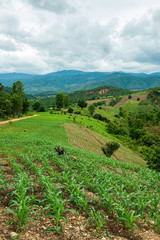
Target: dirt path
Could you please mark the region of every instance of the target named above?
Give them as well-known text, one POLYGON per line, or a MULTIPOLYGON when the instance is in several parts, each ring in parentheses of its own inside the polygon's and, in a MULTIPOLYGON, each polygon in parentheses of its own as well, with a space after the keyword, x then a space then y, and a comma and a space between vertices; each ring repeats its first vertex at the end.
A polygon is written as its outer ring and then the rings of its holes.
POLYGON ((18 121, 29 118, 37 116, 37 114, 34 114, 36 115, 25 117, 24 117, 16 119, 9 120, 1 122, 0 121, 0 126, 2 126, 8 124, 9 122, 13 122, 18 121))

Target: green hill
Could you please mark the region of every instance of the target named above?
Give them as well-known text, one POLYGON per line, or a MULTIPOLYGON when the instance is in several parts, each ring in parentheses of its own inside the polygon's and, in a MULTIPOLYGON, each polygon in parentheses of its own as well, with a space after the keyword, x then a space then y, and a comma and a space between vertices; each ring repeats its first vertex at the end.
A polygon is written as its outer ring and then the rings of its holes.
POLYGON ((91 89, 95 88, 99 86, 110 85, 114 86, 128 89, 133 90, 146 89, 160 86, 160 74, 158 73, 146 74, 142 73, 136 74, 138 73, 111 72, 87 72, 72 70, 62 71, 51 73, 44 75, 36 75, 30 74, 16 73, 0 74, 0 81, 3 85, 8 86, 12 86, 12 83, 18 80, 22 81, 27 93, 38 93, 46 91, 53 91, 53 95, 56 92, 72 92, 78 90, 82 90, 91 89))

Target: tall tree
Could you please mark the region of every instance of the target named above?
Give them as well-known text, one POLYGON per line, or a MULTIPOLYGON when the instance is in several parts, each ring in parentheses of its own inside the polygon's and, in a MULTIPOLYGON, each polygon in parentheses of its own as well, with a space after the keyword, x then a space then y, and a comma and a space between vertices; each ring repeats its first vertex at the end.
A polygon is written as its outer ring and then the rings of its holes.
POLYGON ((22 111, 23 113, 27 113, 29 110, 30 103, 28 99, 29 98, 24 98, 23 101, 23 107, 22 111))
POLYGON ((70 103, 69 96, 65 94, 64 97, 64 107, 67 107, 65 108, 69 107, 70 103))
POLYGON ((33 105, 32 107, 33 109, 34 110, 39 112, 41 107, 41 103, 37 100, 36 100, 33 105))
POLYGON ((79 100, 78 102, 78 106, 82 108, 82 109, 86 107, 87 107, 87 102, 86 102, 83 100, 79 100))
POLYGON ((64 94, 62 93, 57 93, 56 98, 55 96, 55 101, 56 105, 59 110, 64 107, 64 94))
POLYGON ((12 108, 13 118, 16 112, 17 114, 18 112, 18 119, 20 116, 21 112, 23 108, 23 102, 24 90, 23 83, 20 81, 16 81, 18 82, 14 82, 12 87, 11 96, 12 104, 12 108))
POLYGON ((0 84, 0 91, 2 91, 4 87, 1 82, 0 84))
POLYGON ((95 111, 95 107, 92 103, 88 108, 89 111, 91 116, 93 116, 93 114, 95 111))

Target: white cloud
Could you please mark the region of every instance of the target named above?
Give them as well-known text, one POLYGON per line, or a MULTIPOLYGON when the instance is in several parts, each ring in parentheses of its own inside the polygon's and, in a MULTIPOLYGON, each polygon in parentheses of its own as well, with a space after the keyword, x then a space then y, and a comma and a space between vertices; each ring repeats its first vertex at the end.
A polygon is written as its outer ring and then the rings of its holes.
POLYGON ((152 0, 152 2, 148 0, 123 0, 88 0, 84 1, 76 0, 29 0, 25 1, 17 0, 0 0, 1 7, 0 12, 0 72, 8 72, 12 70, 17 72, 44 73, 66 69, 76 69, 90 71, 113 71, 117 70, 136 71, 134 72, 142 71, 146 72, 151 71, 159 71, 160 49, 159 51, 160 41, 159 23, 160 21, 160 5, 159 0, 152 0))
POLYGON ((46 10, 56 12, 54 13, 60 14, 66 12, 70 12, 74 11, 74 10, 73 6, 68 2, 70 1, 64 0, 28 0, 29 3, 34 7, 38 8, 42 10, 46 10))

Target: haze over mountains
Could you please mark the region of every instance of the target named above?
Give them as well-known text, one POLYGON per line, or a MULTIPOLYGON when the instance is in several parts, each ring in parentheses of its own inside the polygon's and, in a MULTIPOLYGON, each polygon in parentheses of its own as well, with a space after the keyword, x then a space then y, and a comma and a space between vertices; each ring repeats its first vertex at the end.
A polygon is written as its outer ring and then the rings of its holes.
POLYGON ((60 92, 58 91, 65 92, 72 92, 78 90, 85 90, 105 85, 110 85, 124 88, 132 90, 138 90, 151 88, 160 86, 160 72, 153 73, 149 74, 143 73, 136 73, 114 72, 86 72, 74 70, 64 70, 43 75, 39 75, 18 73, 14 73, 0 74, 0 82, 5 86, 12 86, 13 82, 17 81, 19 80, 23 82, 25 89, 26 93, 34 94, 37 93, 47 91, 60 92))

